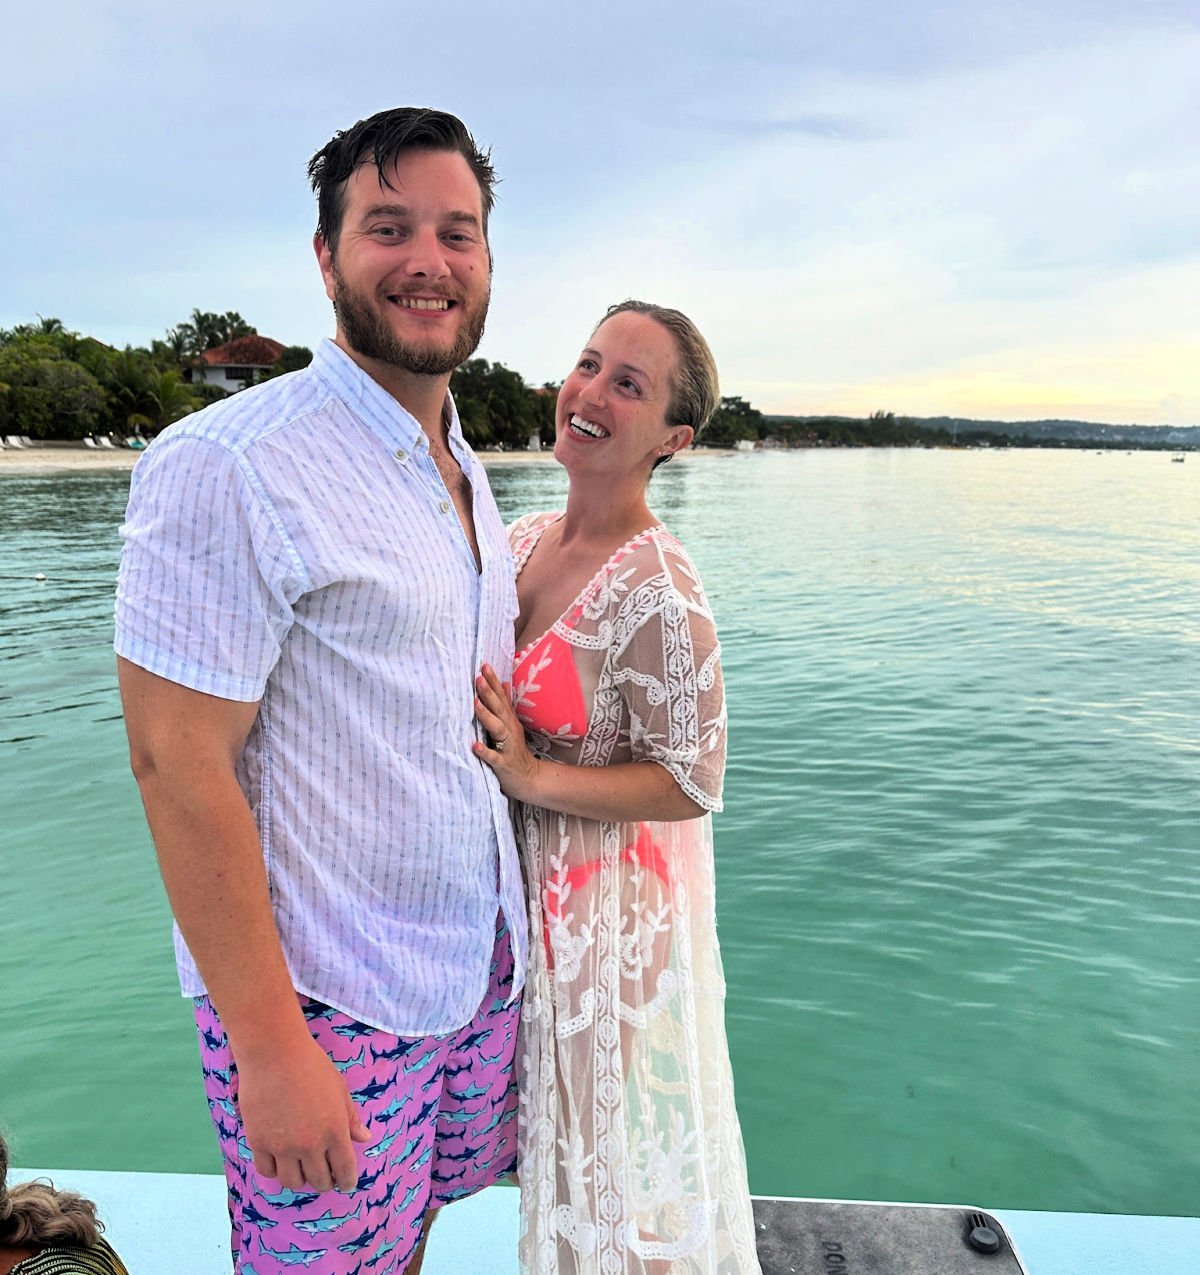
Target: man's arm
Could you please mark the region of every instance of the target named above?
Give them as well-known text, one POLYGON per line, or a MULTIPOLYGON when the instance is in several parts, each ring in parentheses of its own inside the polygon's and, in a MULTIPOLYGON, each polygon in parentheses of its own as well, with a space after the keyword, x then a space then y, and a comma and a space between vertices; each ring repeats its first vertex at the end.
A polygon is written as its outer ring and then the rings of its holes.
POLYGON ((253 815, 236 779, 235 762, 257 715, 258 705, 208 696, 159 677, 121 658, 118 672, 131 757, 171 907, 227 1033, 239 1071, 241 1116, 257 1172, 293 1189, 351 1189, 358 1177, 352 1142, 370 1139, 342 1077, 309 1033, 288 973, 272 911, 259 838, 253 815))

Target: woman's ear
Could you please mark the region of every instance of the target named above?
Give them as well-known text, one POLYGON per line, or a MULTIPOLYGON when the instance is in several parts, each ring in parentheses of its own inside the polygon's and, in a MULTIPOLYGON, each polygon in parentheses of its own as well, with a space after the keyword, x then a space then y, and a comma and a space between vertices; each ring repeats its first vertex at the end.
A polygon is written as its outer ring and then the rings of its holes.
POLYGON ((659 455, 663 457, 669 456, 679 450, 686 448, 691 442, 694 436, 694 430, 690 426, 680 425, 672 428, 666 439, 659 450, 659 455))

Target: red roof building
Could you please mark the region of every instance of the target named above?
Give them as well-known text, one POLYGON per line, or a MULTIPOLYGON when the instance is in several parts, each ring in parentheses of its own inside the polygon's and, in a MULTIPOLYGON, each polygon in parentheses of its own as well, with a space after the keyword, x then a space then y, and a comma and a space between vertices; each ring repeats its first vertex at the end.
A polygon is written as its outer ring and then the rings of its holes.
POLYGON ((258 373, 272 368, 286 347, 275 340, 256 334, 236 338, 228 343, 203 352, 195 372, 195 380, 233 392, 253 383, 258 373))

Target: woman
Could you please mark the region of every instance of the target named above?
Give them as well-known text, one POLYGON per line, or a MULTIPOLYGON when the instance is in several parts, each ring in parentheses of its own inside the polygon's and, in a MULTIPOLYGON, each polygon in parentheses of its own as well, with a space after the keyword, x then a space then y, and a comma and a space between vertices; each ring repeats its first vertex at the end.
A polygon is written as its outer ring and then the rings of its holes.
POLYGON ((677 311, 631 301, 609 309, 562 388, 557 403, 555 456, 570 475, 566 511, 521 518, 510 531, 518 572, 518 650, 511 695, 486 665, 477 682, 476 712, 491 741, 475 747, 515 800, 531 903, 531 957, 522 1018, 520 1154, 522 1266, 532 1272, 739 1275, 759 1269, 723 1022, 724 984, 716 939, 710 811, 719 809, 725 750, 725 715, 716 631, 699 579, 685 552, 647 508, 646 489, 651 470, 690 442, 715 409, 718 392, 713 356, 692 323, 677 311))
POLYGON ((103 1225, 98 1221, 94 1203, 71 1191, 59 1191, 46 1182, 27 1182, 7 1188, 8 1145, 0 1137, 0 1275, 128 1275, 125 1267, 110 1246, 99 1235, 103 1225))

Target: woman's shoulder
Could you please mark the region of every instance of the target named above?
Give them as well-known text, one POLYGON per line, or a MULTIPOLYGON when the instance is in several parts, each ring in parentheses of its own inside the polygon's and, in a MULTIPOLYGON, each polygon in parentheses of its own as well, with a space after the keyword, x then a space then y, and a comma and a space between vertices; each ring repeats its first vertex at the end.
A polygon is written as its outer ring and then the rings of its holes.
POLYGON ((562 516, 560 512, 550 511, 523 515, 510 523, 507 529, 509 544, 518 566, 523 565, 524 560, 547 526, 562 516))
POLYGON ((664 526, 658 523, 635 541, 617 569, 623 577, 624 588, 622 592, 627 595, 629 590, 642 587, 654 589, 661 593, 678 595, 687 601, 703 603, 704 595, 702 582, 694 563, 682 543, 664 526))
POLYGON ((677 577, 682 575, 688 580, 698 583, 699 579, 694 563, 684 545, 663 524, 657 524, 651 528, 636 542, 630 555, 631 560, 647 571, 653 571, 672 583, 677 583, 677 577))
POLYGON ((562 516, 561 511, 547 511, 522 515, 509 524, 507 530, 511 542, 543 529, 546 525, 562 516))

